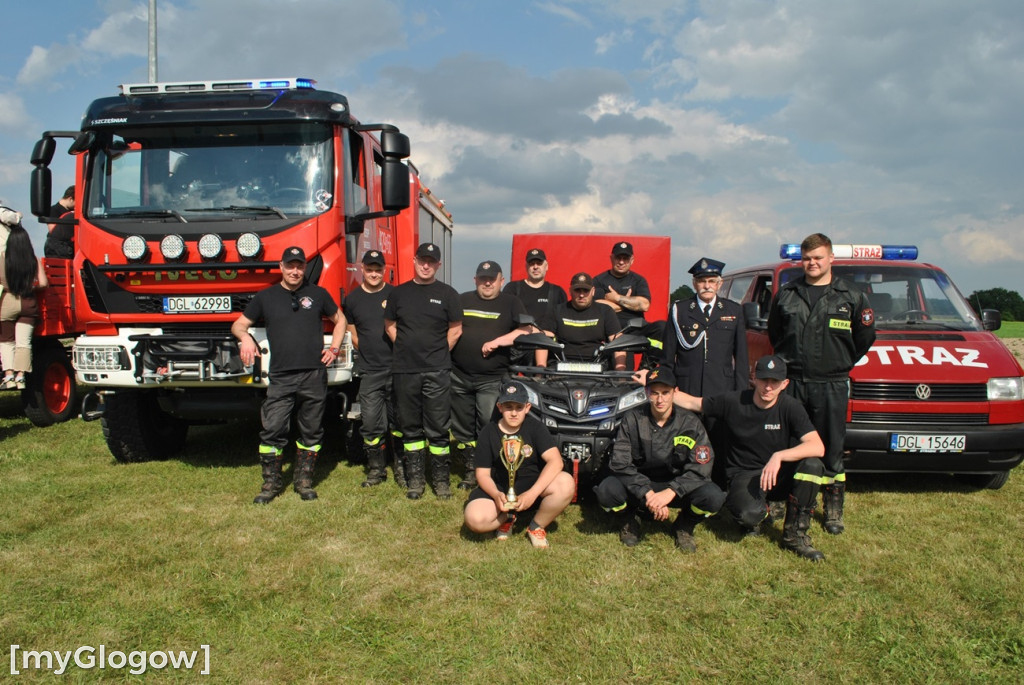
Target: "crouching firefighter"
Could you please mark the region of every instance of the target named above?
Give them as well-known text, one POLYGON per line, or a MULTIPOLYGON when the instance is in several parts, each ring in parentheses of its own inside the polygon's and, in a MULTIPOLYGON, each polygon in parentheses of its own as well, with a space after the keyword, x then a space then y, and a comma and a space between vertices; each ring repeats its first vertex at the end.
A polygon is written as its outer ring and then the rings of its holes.
POLYGON ((781 546, 810 561, 821 561, 825 556, 812 546, 808 532, 815 499, 824 479, 825 467, 821 458, 826 449, 802 405, 784 392, 788 384, 786 364, 779 356, 764 356, 757 362, 754 372, 753 389, 729 392, 706 398, 696 397, 677 390, 675 404, 716 419, 725 427, 729 451, 725 457, 725 474, 729 485, 725 505, 747 536, 759 536, 762 523, 768 519, 768 501, 787 500, 781 546))
POLYGON ((305 281, 306 258, 302 247, 288 247, 280 260, 281 281, 257 293, 230 329, 239 343, 240 358, 246 366, 251 366, 260 350, 248 330, 259 321, 263 321, 272 355, 270 361, 268 390, 261 411, 262 430, 260 434, 259 458, 262 468, 263 486, 253 503, 261 504, 271 502, 284 488, 282 470, 283 451, 287 443, 291 417, 294 411, 299 435, 293 475, 294 489, 304 501, 316 499, 318 495, 312 487, 314 470, 323 435, 322 422, 327 394, 327 368, 336 360, 346 327, 346 320, 326 289, 305 281), (329 319, 334 325, 329 349, 323 348, 323 319, 329 319))
POLYGON ((620 541, 628 547, 637 546, 640 536, 638 514, 645 511, 656 521, 667 521, 670 516, 670 508, 681 509, 672 526, 676 546, 684 553, 696 552, 697 546, 693 536, 696 524, 718 513, 727 497, 711 479, 714 455, 706 432, 700 421, 691 411, 673 409, 673 399, 676 382, 672 374, 663 368, 656 368, 647 375, 646 386, 649 404, 636 409, 624 416, 613 445, 609 475, 594 488, 600 506, 606 511, 616 513, 621 522, 620 541))

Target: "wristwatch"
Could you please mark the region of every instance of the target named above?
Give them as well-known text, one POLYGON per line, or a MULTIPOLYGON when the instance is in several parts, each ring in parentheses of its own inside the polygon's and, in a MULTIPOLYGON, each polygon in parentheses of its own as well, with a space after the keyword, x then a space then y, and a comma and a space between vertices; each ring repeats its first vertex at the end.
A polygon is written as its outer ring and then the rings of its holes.
POLYGON ((337 347, 333 347, 329 348, 329 350, 334 356, 338 356, 340 352, 339 348, 337 347))

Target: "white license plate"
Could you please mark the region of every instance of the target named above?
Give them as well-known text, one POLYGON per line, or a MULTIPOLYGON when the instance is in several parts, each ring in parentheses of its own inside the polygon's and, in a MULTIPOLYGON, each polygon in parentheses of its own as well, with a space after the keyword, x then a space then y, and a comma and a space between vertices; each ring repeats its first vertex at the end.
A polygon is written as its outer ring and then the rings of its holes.
POLYGON ((602 373, 603 369, 601 363, 579 362, 571 362, 559 361, 556 365, 556 370, 560 372, 583 373, 602 373))
POLYGON ((231 311, 231 299, 229 295, 219 296, 176 296, 163 298, 163 308, 165 313, 222 313, 231 311))
POLYGON ((890 437, 890 450, 894 452, 923 452, 928 453, 951 452, 964 452, 966 445, 966 435, 915 434, 900 434, 892 433, 890 437))

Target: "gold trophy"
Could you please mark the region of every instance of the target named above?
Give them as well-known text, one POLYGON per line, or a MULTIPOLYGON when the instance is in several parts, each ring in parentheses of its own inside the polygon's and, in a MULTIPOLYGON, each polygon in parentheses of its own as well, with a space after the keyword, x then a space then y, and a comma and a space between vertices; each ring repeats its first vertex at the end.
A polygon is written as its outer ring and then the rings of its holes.
POLYGON ((504 508, 507 512, 517 510, 518 502, 514 487, 516 472, 523 462, 523 438, 518 435, 509 436, 505 434, 502 438, 500 458, 508 473, 509 488, 506 494, 506 502, 504 508))

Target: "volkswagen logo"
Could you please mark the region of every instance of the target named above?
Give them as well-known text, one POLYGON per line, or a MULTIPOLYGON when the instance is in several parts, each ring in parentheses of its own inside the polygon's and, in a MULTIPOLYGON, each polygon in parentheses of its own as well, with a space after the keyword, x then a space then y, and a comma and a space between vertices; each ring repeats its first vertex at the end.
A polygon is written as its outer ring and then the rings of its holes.
POLYGON ((931 394, 931 389, 929 385, 923 384, 918 384, 915 390, 915 394, 918 399, 922 400, 926 400, 930 398, 931 394))

